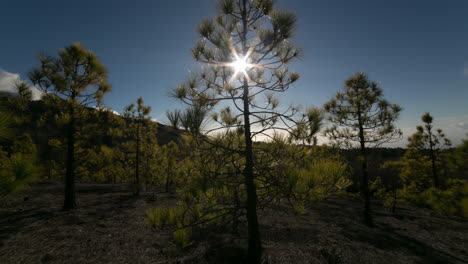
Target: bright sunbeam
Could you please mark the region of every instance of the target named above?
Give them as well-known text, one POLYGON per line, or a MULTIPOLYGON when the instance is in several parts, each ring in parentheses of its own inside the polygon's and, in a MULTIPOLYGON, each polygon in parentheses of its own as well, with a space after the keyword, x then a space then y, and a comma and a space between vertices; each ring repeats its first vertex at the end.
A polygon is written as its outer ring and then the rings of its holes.
POLYGON ((231 51, 233 56, 233 60, 230 62, 217 63, 216 65, 218 66, 225 67, 230 67, 234 69, 234 73, 232 74, 231 79, 229 82, 233 82, 238 76, 240 74, 242 74, 248 82, 251 82, 251 80, 248 73, 252 68, 258 68, 262 67, 261 65, 249 62, 251 61, 250 56, 252 53, 255 47, 255 45, 249 48, 245 55, 244 54, 240 54, 238 53, 233 45, 229 45, 231 46, 229 47, 231 51))
POLYGON ((239 73, 243 74, 246 79, 250 82, 250 79, 247 73, 248 70, 255 66, 247 62, 250 52, 245 56, 239 56, 235 50, 236 49, 231 49, 233 50, 234 60, 229 64, 228 65, 233 68, 234 68, 235 72, 232 77, 231 81, 235 79, 239 73))
POLYGON ((246 71, 249 66, 250 65, 246 62, 246 58, 245 57, 243 58, 236 58, 236 59, 233 63, 232 61, 232 66, 236 71, 237 72, 246 72, 246 71))

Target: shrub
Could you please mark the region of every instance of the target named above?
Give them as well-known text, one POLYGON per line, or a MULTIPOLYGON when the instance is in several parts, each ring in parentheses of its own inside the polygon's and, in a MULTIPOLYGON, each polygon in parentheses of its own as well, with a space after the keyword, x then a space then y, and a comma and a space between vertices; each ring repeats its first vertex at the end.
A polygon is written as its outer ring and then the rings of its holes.
POLYGON ((183 250, 190 246, 194 242, 190 241, 190 237, 191 233, 189 228, 181 228, 179 229, 178 229, 173 233, 174 237, 174 241, 178 249, 183 250))
POLYGON ((147 210, 146 214, 147 216, 145 220, 146 224, 147 224, 153 227, 158 227, 162 229, 163 228, 169 225, 173 225, 176 224, 177 220, 177 213, 175 209, 173 208, 154 208, 156 209, 151 209, 147 210))
POLYGON ((0 172, 0 195, 7 195, 19 191, 24 188, 37 177, 39 171, 35 163, 34 158, 20 153, 15 154, 8 158, 5 152, 0 150, 0 164, 2 168, 0 172))
POLYGON ((414 202, 421 204, 434 210, 438 213, 442 215, 450 216, 457 215, 464 215, 466 209, 465 206, 468 193, 468 182, 464 180, 460 180, 450 179, 447 184, 448 188, 444 190, 437 189, 432 187, 423 192, 415 197, 414 202))

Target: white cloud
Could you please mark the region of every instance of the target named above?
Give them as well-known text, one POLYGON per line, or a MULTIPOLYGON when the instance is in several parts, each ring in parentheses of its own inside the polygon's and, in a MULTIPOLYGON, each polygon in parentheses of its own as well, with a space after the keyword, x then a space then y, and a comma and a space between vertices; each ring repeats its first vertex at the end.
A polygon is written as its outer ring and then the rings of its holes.
MULTIPOLYGON (((3 92, 16 93, 15 84, 22 81, 19 74, 13 73, 8 72, 0 68, 0 92, 3 92)), ((30 89, 32 93, 32 98, 33 100, 37 100, 41 99, 42 95, 42 92, 34 86, 30 86, 30 89)))
POLYGON ((108 111, 114 113, 112 114, 119 115, 120 117, 120 113, 110 108, 102 106, 97 107, 93 106, 93 108, 100 110, 108 111))
MULTIPOLYGON (((462 116, 442 117, 434 116, 434 123, 433 125, 435 129, 442 129, 447 138, 452 141, 452 146, 456 146, 461 144, 462 140, 466 139, 468 134, 468 115, 460 115, 462 116)), ((416 132, 416 126, 423 124, 420 120, 416 120, 416 121, 404 124, 404 126, 400 127, 403 133, 403 140, 391 145, 391 147, 405 147, 408 142, 407 138, 416 132)))
POLYGON ((450 126, 461 129, 466 130, 468 130, 468 122, 457 122, 459 123, 451 124, 450 126))
POLYGON ((8 72, 7 72, 2 69, 0 69, 0 92, 5 92, 14 93, 16 92, 14 86, 16 82, 20 81, 20 77, 19 74, 15 74, 8 72))

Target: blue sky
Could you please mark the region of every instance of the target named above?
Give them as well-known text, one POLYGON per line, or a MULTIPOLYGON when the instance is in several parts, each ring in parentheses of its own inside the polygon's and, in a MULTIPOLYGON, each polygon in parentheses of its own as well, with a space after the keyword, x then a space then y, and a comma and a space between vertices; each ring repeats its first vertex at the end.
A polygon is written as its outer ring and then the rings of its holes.
MULTIPOLYGON (((296 103, 321 106, 337 91, 342 89, 344 80, 358 71, 367 72, 370 78, 380 83, 388 100, 405 108, 398 123, 408 137, 420 120, 420 116, 425 112, 430 112, 435 118, 436 126, 441 127, 456 144, 468 133, 468 0, 433 1, 429 0, 354 0, 331 0, 327 1, 303 0, 277 0, 277 6, 286 8, 297 13, 298 25, 295 41, 304 51, 303 58, 289 67, 302 75, 300 81, 281 97, 283 104, 296 103)), ((163 121, 166 110, 183 107, 180 103, 167 96, 168 90, 182 81, 190 70, 196 71, 199 67, 192 59, 190 49, 198 39, 195 29, 202 18, 212 17, 215 12, 215 0, 174 0, 170 1, 154 0, 124 1, 117 0, 83 1, 33 1, 18 0, 5 2, 0 9, 0 23, 2 30, 0 45, 0 89, 5 86, 7 78, 25 78, 28 71, 37 64, 36 55, 42 51, 55 56, 57 50, 77 40, 96 53, 108 69, 113 91, 105 97, 105 104, 118 111, 141 95, 153 109, 152 116, 158 120, 163 121)), ((396 145, 405 145, 403 141, 396 145)))

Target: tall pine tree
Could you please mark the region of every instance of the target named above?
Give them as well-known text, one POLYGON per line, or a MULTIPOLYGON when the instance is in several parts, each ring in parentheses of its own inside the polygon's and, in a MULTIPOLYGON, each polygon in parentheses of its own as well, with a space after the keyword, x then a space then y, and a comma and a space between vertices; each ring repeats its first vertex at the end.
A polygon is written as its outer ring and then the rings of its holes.
MULTIPOLYGON (((125 107, 125 110, 123 116, 129 119, 128 121, 129 129, 129 135, 131 135, 132 142, 135 143, 134 147, 135 147, 134 151, 135 155, 134 166, 135 170, 134 175, 134 187, 133 191, 136 196, 140 195, 141 186, 140 177, 140 173, 142 160, 144 153, 142 153, 142 145, 150 143, 145 140, 145 135, 152 132, 154 133, 155 130, 151 131, 150 129, 151 123, 149 115, 152 107, 145 106, 142 97, 137 97, 136 105, 133 103, 125 107)), ((153 144, 156 144, 155 139, 153 144)))
POLYGON ((434 188, 440 188, 441 184, 438 165, 441 161, 441 152, 442 148, 451 146, 450 140, 445 137, 445 135, 441 129, 433 130, 433 118, 427 111, 421 118, 425 126, 416 126, 417 131, 413 135, 408 138, 408 148, 411 153, 416 154, 415 151, 421 152, 418 155, 428 155, 430 159, 431 163, 431 168, 433 183, 434 188))
POLYGON ((65 197, 63 210, 68 210, 72 209, 76 206, 75 187, 75 171, 76 167, 75 154, 75 147, 77 130, 87 107, 96 106, 102 102, 103 95, 110 91, 111 87, 107 80, 107 70, 94 53, 88 50, 80 43, 74 43, 58 51, 58 57, 46 56, 39 56, 40 66, 32 70, 29 75, 31 81, 44 92, 45 95, 53 100, 46 100, 52 103, 61 110, 59 114, 66 127, 67 153, 65 184, 65 197))
MULTIPOLYGON (((205 136, 200 138, 212 146, 217 144, 209 140, 223 138, 233 140, 236 133, 241 139, 240 144, 232 144, 220 148, 243 158, 241 170, 246 197, 245 206, 248 228, 248 263, 260 263, 262 251, 257 212, 258 203, 255 164, 253 139, 273 139, 276 132, 281 131, 291 132, 295 129, 293 117, 298 111, 295 107, 279 109, 279 101, 274 94, 285 92, 299 77, 297 73, 288 71, 287 64, 299 56, 300 52, 291 42, 296 26, 296 17, 291 12, 275 9, 272 0, 221 0, 218 6, 218 13, 214 19, 204 19, 198 28, 200 39, 192 50, 195 60, 204 64, 203 72, 190 76, 189 80, 174 90, 175 97, 190 105, 190 118, 182 117, 180 121, 189 122, 183 126, 198 133, 201 118, 211 112, 212 121, 203 132, 216 137, 205 136)), ((234 166, 238 166, 235 161, 234 166)))
POLYGON ((324 107, 328 114, 328 119, 334 125, 325 132, 333 143, 343 147, 358 147, 360 150, 360 157, 362 170, 360 185, 361 193, 365 201, 364 212, 364 220, 367 225, 372 226, 372 222, 369 187, 368 162, 368 149, 374 147, 400 139, 402 132, 393 125, 397 119, 402 108, 398 105, 389 103, 383 99, 383 91, 377 83, 369 80, 365 73, 359 72, 345 81, 344 92, 338 92, 324 107))

